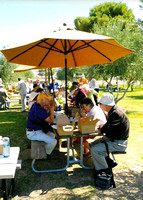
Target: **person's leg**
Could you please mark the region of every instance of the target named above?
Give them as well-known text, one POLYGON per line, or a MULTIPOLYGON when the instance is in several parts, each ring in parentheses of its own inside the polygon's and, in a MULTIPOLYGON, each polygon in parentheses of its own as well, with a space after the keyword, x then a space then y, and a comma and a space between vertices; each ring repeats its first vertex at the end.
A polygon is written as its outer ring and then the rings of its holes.
POLYGON ((3 103, 0 103, 0 109, 2 107, 3 103))
POLYGON ((107 169, 108 167, 105 157, 107 156, 107 153, 106 148, 104 143, 99 143, 97 144, 96 144, 91 147, 90 146, 91 152, 91 153, 94 165, 96 171, 101 171, 99 170, 107 169))
MULTIPOLYGON (((91 151, 91 153, 93 160, 95 168, 96 171, 100 170, 109 168, 108 167, 108 165, 105 158, 107 156, 107 152, 106 147, 104 143, 99 143, 97 144, 96 144, 90 147, 91 151)), ((113 142, 112 142, 108 139, 107 138, 106 142, 108 146, 109 152, 109 153, 115 151, 124 151, 127 147, 127 142, 128 144, 127 140, 116 140, 113 142)))
POLYGON ((45 145, 46 151, 47 154, 51 154, 51 153, 55 147, 57 143, 57 141, 54 137, 54 133, 51 134, 51 132, 49 132, 46 134, 41 130, 37 130, 39 131, 29 131, 25 134, 27 134, 27 138, 31 140, 42 141, 46 143, 45 145))
POLYGON ((21 101, 22 107, 22 111, 25 111, 26 109, 26 95, 21 95, 21 101))
POLYGON ((7 102, 7 104, 6 108, 8 108, 8 110, 10 106, 10 102, 7 102))

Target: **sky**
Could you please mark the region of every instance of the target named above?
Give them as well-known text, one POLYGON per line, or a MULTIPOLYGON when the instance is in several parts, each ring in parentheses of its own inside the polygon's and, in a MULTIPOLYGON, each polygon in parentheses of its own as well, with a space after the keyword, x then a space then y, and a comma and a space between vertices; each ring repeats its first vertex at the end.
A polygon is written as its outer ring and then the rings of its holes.
POLYGON ((84 17, 88 17, 90 9, 97 5, 101 3, 112 1, 126 3, 128 8, 132 9, 134 15, 136 19, 140 18, 143 19, 143 9, 142 12, 139 8, 139 0, 33 0, 35 1, 27 0, 0 0, 0 49, 3 49, 5 47, 9 47, 16 46, 24 44, 35 41, 42 38, 46 37, 46 33, 50 30, 54 30, 62 26, 63 23, 67 23, 68 27, 74 28, 74 19, 79 16, 84 17))

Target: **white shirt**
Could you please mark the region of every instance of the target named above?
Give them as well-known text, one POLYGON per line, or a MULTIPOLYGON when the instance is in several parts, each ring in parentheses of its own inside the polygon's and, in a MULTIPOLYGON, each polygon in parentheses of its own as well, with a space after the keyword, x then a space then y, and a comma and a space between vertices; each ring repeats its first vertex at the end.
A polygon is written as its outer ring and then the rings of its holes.
POLYGON ((90 111, 91 112, 88 112, 87 116, 92 116, 90 115, 94 116, 93 120, 98 119, 99 119, 99 120, 96 125, 96 127, 100 127, 98 126, 102 127, 106 122, 107 121, 104 113, 101 108, 95 105, 90 111))
POLYGON ((95 89, 95 88, 98 89, 99 87, 97 81, 95 79, 91 79, 89 83, 88 83, 90 88, 95 89))
POLYGON ((25 82, 21 80, 21 81, 18 82, 18 90, 20 91, 20 95, 26 95, 27 94, 27 90, 26 83, 25 82))

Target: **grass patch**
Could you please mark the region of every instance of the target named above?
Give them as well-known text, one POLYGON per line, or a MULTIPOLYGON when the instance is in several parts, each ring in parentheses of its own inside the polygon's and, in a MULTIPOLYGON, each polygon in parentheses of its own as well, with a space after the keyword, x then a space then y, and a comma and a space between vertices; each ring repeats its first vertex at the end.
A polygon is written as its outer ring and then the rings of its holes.
MULTIPOLYGON (((142 107, 143 101, 143 89, 136 88, 133 92, 129 91, 124 99, 119 102, 118 105, 126 110, 130 121, 130 133, 129 142, 126 155, 116 155, 116 159, 118 163, 118 165, 114 170, 116 184, 117 188, 104 191, 94 187, 94 183, 93 174, 92 170, 87 170, 81 169, 80 165, 76 164, 71 165, 66 171, 57 173, 36 174, 32 171, 31 166, 31 160, 23 160, 21 170, 17 170, 16 175, 15 187, 14 200, 19 200, 23 199, 28 200, 35 199, 46 200, 48 199, 53 200, 55 199, 60 200, 64 199, 77 200, 82 199, 86 200, 89 199, 94 200, 107 199, 112 200, 116 199, 125 200, 132 199, 130 200, 138 199, 142 199, 143 193, 143 147, 142 149, 143 139, 142 133, 143 127, 143 111, 142 107)), ((10 139, 11 146, 19 146, 21 150, 20 157, 23 152, 27 147, 29 141, 26 137, 25 132, 27 113, 21 113, 21 106, 17 103, 11 103, 11 107, 10 110, 0 110, 0 135, 4 136, 8 136, 10 139)), ((54 151, 51 156, 51 158, 43 161, 38 161, 37 166, 39 168, 45 169, 49 168, 64 167, 66 162, 66 153, 64 148, 61 153, 54 151)), ((89 159, 85 159, 85 166, 93 162, 89 159)), ((100 91, 99 96, 101 97, 103 92, 100 91)), ((2 199, 2 194, 0 190, 0 199, 2 199)))

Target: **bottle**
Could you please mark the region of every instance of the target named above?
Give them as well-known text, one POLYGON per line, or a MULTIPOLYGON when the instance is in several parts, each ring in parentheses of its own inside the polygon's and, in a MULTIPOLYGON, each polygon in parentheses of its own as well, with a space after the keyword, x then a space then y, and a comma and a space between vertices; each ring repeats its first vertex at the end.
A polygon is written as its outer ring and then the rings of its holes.
POLYGON ((10 155, 10 141, 8 137, 4 137, 3 140, 3 156, 5 157, 9 157, 10 155))

